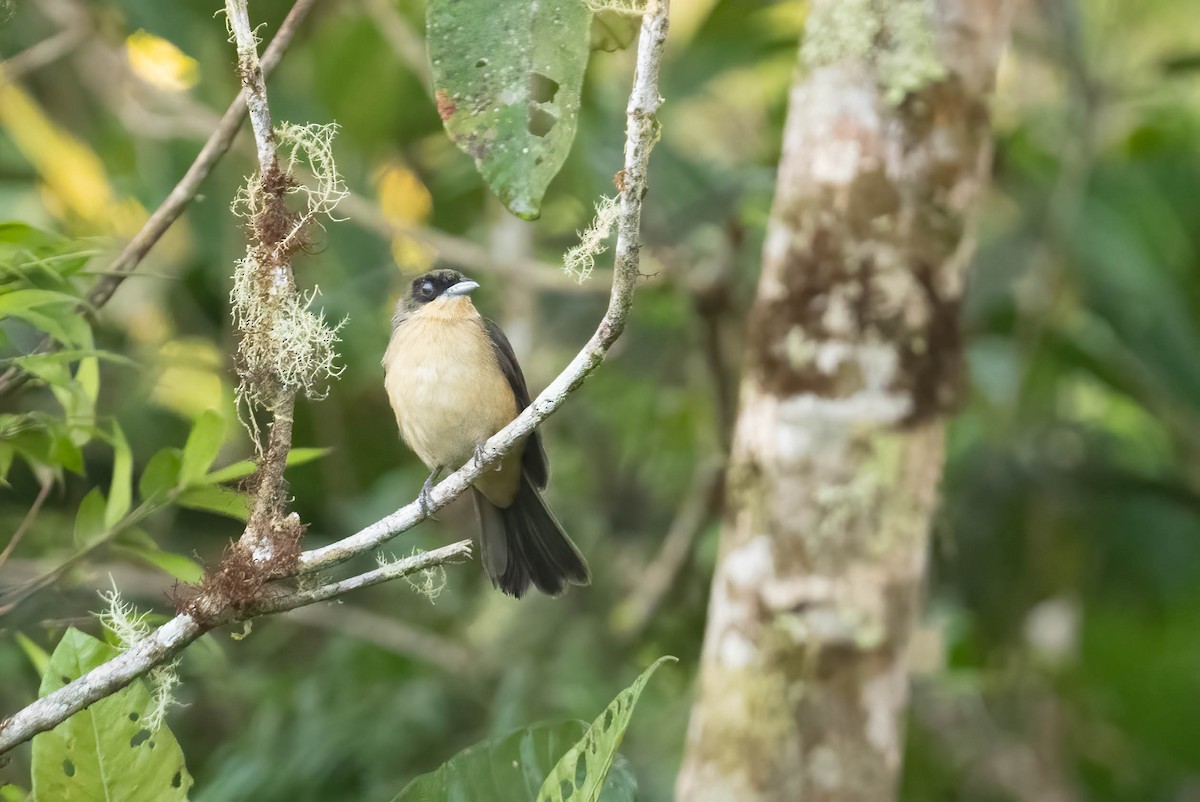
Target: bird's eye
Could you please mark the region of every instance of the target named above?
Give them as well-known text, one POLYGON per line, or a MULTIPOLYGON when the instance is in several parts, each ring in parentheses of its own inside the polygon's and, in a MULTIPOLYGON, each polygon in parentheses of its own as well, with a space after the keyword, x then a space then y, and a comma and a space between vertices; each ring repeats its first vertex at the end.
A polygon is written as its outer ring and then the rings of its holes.
POLYGON ((420 290, 420 294, 426 298, 432 298, 435 290, 434 286, 432 282, 427 281, 422 284, 420 290))

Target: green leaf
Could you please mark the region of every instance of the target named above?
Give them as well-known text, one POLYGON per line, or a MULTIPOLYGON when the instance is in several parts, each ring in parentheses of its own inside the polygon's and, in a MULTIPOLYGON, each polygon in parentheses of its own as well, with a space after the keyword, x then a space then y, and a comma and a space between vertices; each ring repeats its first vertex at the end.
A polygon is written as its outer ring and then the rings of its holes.
POLYGON ((141 560, 165 572, 182 582, 189 583, 195 583, 201 580, 203 576, 203 568, 195 561, 183 555, 163 550, 156 546, 150 547, 139 545, 114 545, 113 550, 141 560))
MULTIPOLYGON (((558 757, 587 732, 587 725, 579 720, 554 723, 539 723, 474 745, 460 752, 435 771, 415 778, 392 802, 473 802, 477 800, 513 801, 532 800, 558 757)), ((627 768, 619 764, 611 774, 600 799, 604 802, 634 802, 637 783, 627 768)))
MULTIPOLYGON (((253 473, 256 468, 256 463, 252 460, 241 460, 207 474, 203 479, 204 484, 222 484, 240 479, 253 473)), ((292 448, 289 453, 285 464, 290 467, 306 464, 326 455, 332 449, 324 448, 292 448)))
POLYGON ((0 486, 8 486, 7 476, 10 470, 16 454, 16 448, 10 443, 0 440, 0 486))
POLYGON ((205 486, 188 487, 175 498, 179 505, 186 508, 210 512, 243 521, 249 519, 249 496, 227 488, 213 485, 205 486))
POLYGON ((16 785, 6 784, 0 787, 0 802, 27 802, 34 798, 25 790, 16 785))
POLYGON ((128 513, 132 505, 132 470, 133 466, 131 450, 121 428, 114 421, 112 433, 112 443, 114 451, 113 472, 104 520, 105 526, 111 528, 128 513))
POLYGON ((179 486, 186 487, 201 481, 218 454, 224 439, 225 422, 222 416, 214 410, 205 410, 194 424, 183 450, 178 480, 179 486))
MULTIPOLYGON (((27 309, 20 310, 11 310, 9 316, 22 320, 41 331, 46 333, 59 342, 66 343, 72 342, 66 328, 53 316, 27 309)), ((33 357, 25 357, 25 359, 36 365, 39 360, 33 357)))
POLYGON ((195 561, 182 555, 162 550, 150 535, 144 530, 137 527, 131 527, 118 535, 112 547, 113 550, 141 560, 159 568, 183 582, 193 583, 199 581, 203 575, 203 568, 195 561))
POLYGON ((50 656, 34 641, 19 631, 15 631, 14 634, 15 639, 20 647, 24 652, 39 675, 44 675, 50 662, 50 656))
POLYGON ((33 365, 55 362, 72 362, 87 357, 92 357, 109 361, 132 367, 137 366, 135 361, 123 355, 108 351, 93 349, 75 349, 73 350, 62 350, 51 353, 43 353, 11 358, 12 362, 27 370, 33 365))
POLYGON ((180 471, 181 457, 178 449, 167 448, 161 450, 154 455, 147 464, 140 478, 138 487, 140 496, 145 502, 153 499, 158 500, 176 487, 180 471))
POLYGON ((81 358, 74 377, 80 384, 93 409, 99 394, 99 360, 94 356, 81 358))
POLYGON ((21 289, 0 295, 0 318, 16 312, 56 303, 65 303, 78 304, 78 298, 68 294, 49 290, 37 289, 21 289))
MULTIPOLYGON (((150 704, 150 693, 143 681, 137 679, 130 686, 76 714, 49 732, 42 733, 33 738, 31 770, 35 800, 121 800, 125 802, 169 802, 186 799, 193 780, 187 772, 182 751, 171 731, 164 725, 153 733, 140 722, 150 704)), ((51 657, 48 670, 44 673, 40 691, 42 697, 117 655, 115 648, 72 628, 66 632, 51 657)))
POLYGON ((565 161, 575 135, 584 73, 589 53, 590 13, 582 0, 429 0, 427 7, 427 39, 438 110, 450 138, 471 157, 490 188, 514 214, 525 219, 537 219, 545 190, 565 161))
POLYGON ((95 486, 83 499, 77 512, 74 529, 74 540, 76 545, 83 546, 88 545, 92 540, 106 531, 105 520, 106 503, 102 490, 95 486))
POLYGON ((666 661, 675 661, 675 657, 661 657, 640 675, 630 687, 620 693, 591 725, 583 737, 562 757, 543 783, 537 797, 537 802, 561 802, 568 798, 573 802, 596 802, 600 797, 602 787, 630 721, 639 696, 655 670, 666 661), (579 767, 581 757, 583 761, 582 772, 579 767))
POLYGON ((62 431, 55 433, 49 452, 48 457, 53 464, 58 465, 78 475, 83 475, 83 458, 81 449, 72 439, 67 431, 62 431))

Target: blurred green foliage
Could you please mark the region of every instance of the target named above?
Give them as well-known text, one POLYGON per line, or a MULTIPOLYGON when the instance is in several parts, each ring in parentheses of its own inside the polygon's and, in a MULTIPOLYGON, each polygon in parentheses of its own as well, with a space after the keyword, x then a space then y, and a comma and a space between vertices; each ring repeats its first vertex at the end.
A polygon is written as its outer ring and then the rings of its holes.
MULTIPOLYGON (((970 396, 952 428, 927 619, 915 645, 916 676, 903 797, 912 802, 1051 798, 1127 802, 1192 800, 1200 788, 1200 740, 1194 736, 1200 666, 1200 258, 1200 37, 1191 0, 1022 5, 996 99, 995 187, 984 212, 963 318, 969 337, 970 396)), ((172 723, 195 779, 194 800, 382 800, 468 745, 540 719, 590 718, 658 654, 681 656, 648 687, 623 747, 643 800, 669 800, 682 746, 718 528, 711 520, 645 626, 618 628, 612 612, 638 595, 698 466, 722 448, 745 306, 752 294, 804 4, 780 0, 677 1, 663 79, 662 141, 655 151, 644 218, 648 280, 613 357, 544 429, 553 470, 549 501, 591 561, 596 584, 558 600, 511 601, 492 591, 476 565, 455 568, 434 603, 398 582, 315 611, 258 622, 244 640, 209 635, 186 653, 172 723)), ((37 307, 50 321, 4 319, 0 347, 5 358, 28 351, 50 324, 66 327, 78 360, 53 362, 59 394, 38 386, 1 401, 0 460, 11 486, 0 488, 0 534, 15 531, 52 470, 54 482, 38 516, 0 573, 0 593, 71 558, 80 507, 103 519, 125 473, 116 431, 128 445, 130 477, 180 476, 162 450, 183 449, 210 409, 224 422, 216 473, 251 454, 232 412, 228 278, 245 242, 227 204, 254 162, 247 139, 216 169, 199 198, 100 314, 92 342, 63 304, 37 307)), ((0 88, 0 218, 59 233, 25 250, 54 265, 0 276, 18 289, 80 294, 106 262, 103 254, 170 191, 237 87, 214 4, 123 0, 20 2, 0 31, 0 53, 11 57, 76 19, 89 30, 80 47, 0 88), (138 69, 128 37, 143 30, 180 49, 138 69)), ((385 218, 490 245, 496 261, 535 257, 554 265, 618 170, 631 53, 593 53, 584 84, 576 140, 533 225, 509 219, 446 135, 419 65, 403 55, 394 30, 423 31, 423 7, 414 0, 319 4, 269 83, 276 119, 341 124, 334 150, 351 189, 385 218)), ((414 498, 425 471, 398 443, 379 368, 395 291, 430 255, 413 236, 386 237, 352 211, 297 266, 302 286, 320 285, 326 316, 341 320, 344 373, 324 401, 299 405, 295 445, 330 449, 326 456, 288 472, 312 544, 343 535, 414 498)), ((37 695, 39 677, 17 633, 50 652, 70 623, 86 628, 110 573, 129 598, 165 614, 172 577, 106 542, 0 619, 0 711, 13 711, 37 695)), ((604 269, 581 288, 542 289, 482 264, 463 267, 482 283, 479 305, 509 331, 533 388, 541 388, 585 340, 605 304, 604 269)), ((236 521, 170 503, 137 522, 141 548, 212 563, 239 529, 236 521)), ((452 510, 392 544, 398 553, 471 532, 470 513, 452 510)), ((273 30, 290 5, 283 0, 254 0, 251 12, 273 30)), ((0 775, 28 788, 28 747, 0 775)))

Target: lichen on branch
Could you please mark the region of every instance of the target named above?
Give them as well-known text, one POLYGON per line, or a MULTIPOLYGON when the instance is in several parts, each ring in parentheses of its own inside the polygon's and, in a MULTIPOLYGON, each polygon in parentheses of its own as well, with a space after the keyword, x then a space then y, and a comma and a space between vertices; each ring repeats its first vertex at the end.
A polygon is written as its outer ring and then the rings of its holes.
MULTIPOLYGON (((274 163, 265 174, 251 176, 237 194, 231 207, 234 214, 246 220, 251 239, 245 256, 236 264, 230 298, 233 321, 239 336, 237 356, 238 400, 245 405, 251 423, 255 405, 275 413, 280 401, 301 393, 312 399, 324 396, 326 382, 340 374, 335 346, 341 324, 329 324, 322 313, 311 310, 319 289, 304 293, 295 288, 290 269, 290 258, 307 247, 313 227, 320 227, 322 218, 334 219, 335 206, 348 194, 332 155, 332 142, 337 125, 283 125, 275 131, 276 148, 286 156, 282 164, 274 163), (304 167, 313 177, 310 184, 298 183, 293 176, 298 167, 304 167)), ((258 443, 256 426, 247 426, 258 443)))

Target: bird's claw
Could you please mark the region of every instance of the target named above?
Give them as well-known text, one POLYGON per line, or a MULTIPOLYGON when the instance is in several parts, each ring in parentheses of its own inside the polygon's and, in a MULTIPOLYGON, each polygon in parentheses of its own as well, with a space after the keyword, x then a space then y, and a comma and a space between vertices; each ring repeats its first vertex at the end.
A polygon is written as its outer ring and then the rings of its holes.
POLYGON ((421 490, 418 495, 418 501, 420 512, 423 517, 431 517, 431 495, 434 483, 440 471, 440 469, 431 473, 424 482, 421 490))
POLYGON ((473 458, 475 467, 481 467, 487 458, 483 444, 476 444, 474 448, 474 454, 473 458))

